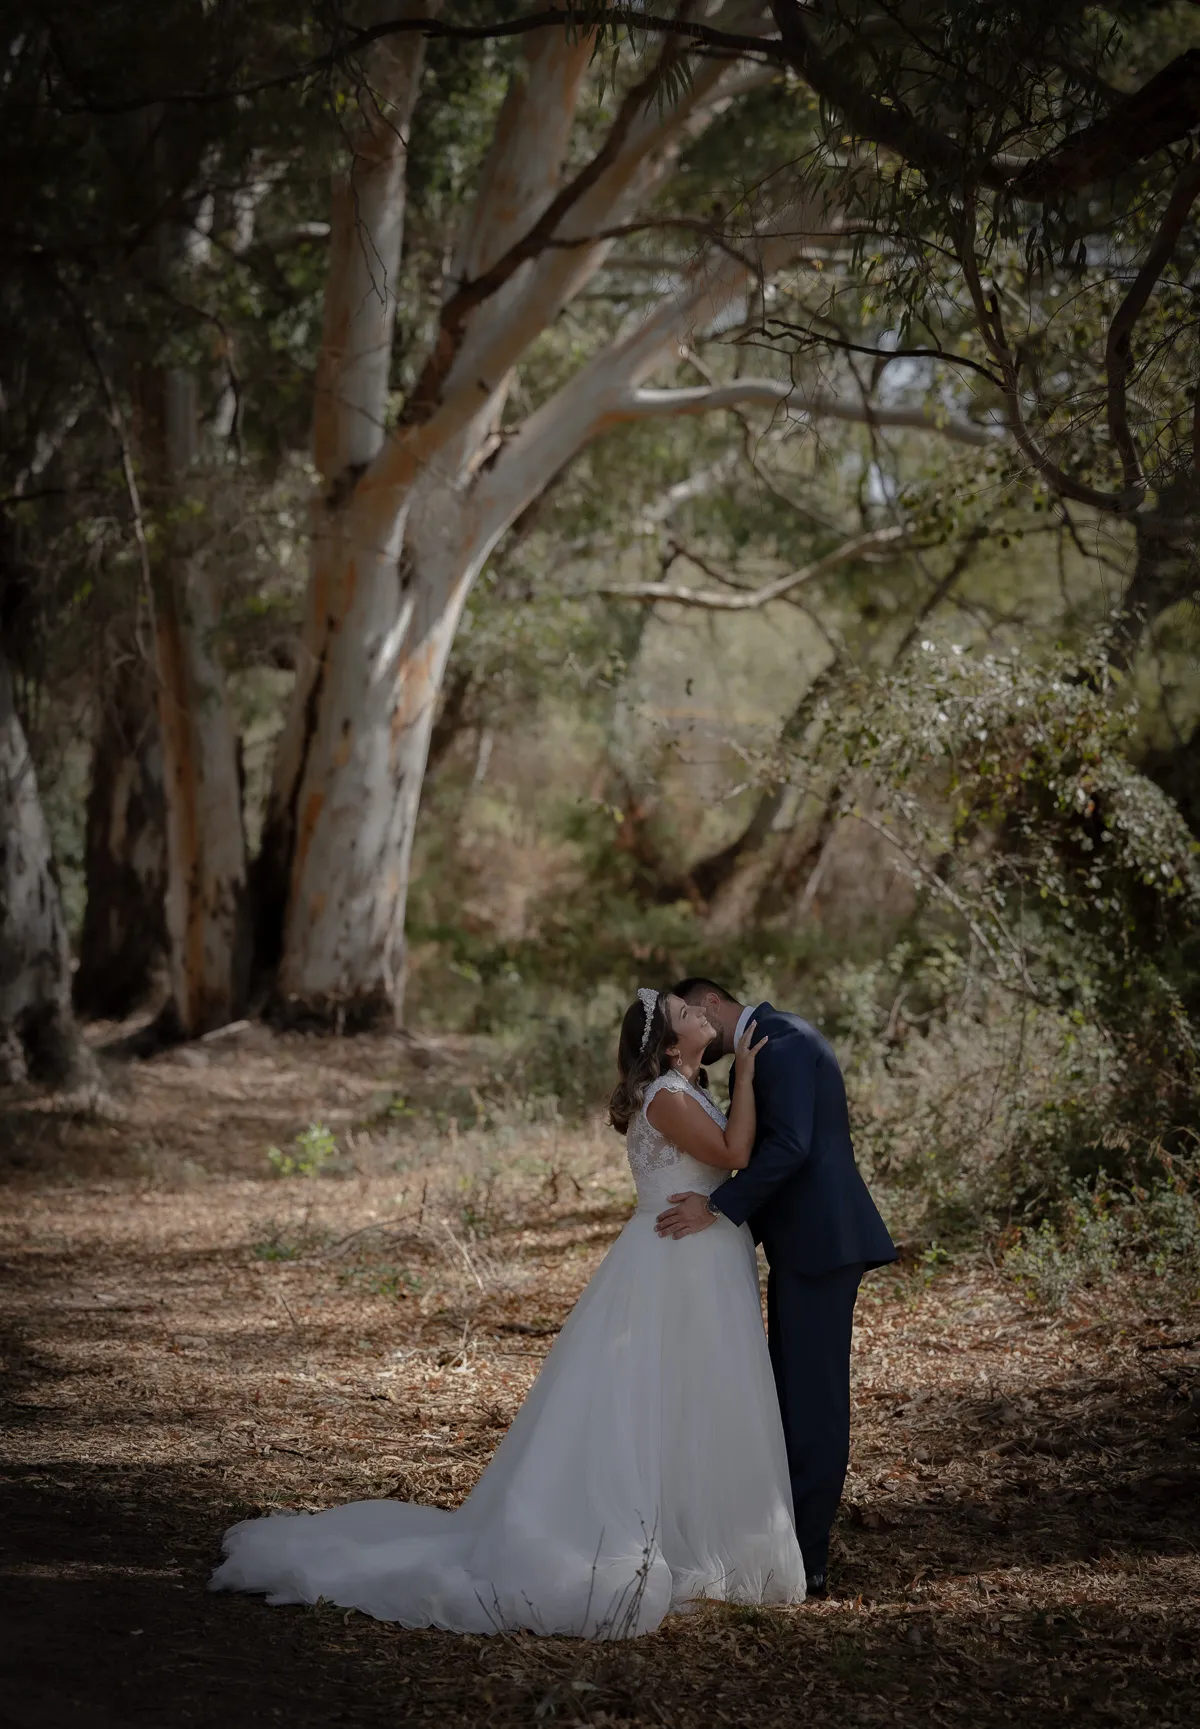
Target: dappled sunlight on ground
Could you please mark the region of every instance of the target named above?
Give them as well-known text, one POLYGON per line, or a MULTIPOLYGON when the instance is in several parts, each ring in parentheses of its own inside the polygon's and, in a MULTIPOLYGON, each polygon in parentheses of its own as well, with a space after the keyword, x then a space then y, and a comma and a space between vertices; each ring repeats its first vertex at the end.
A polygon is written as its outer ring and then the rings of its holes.
POLYGON ((1190 1722, 1197 1678, 1200 1359, 1195 1318, 1145 1310, 1123 1292, 1057 1318, 1035 1312, 988 1267, 879 1272, 865 1283, 857 1334, 855 1454, 835 1554, 835 1599, 788 1612, 704 1608, 627 1647, 402 1632, 338 1610, 270 1610, 256 1600, 207 1596, 203 1586, 225 1525, 259 1509, 392 1494, 452 1506, 471 1488, 520 1402, 562 1320, 627 1215, 633 1197, 617 1136, 523 1118, 511 1100, 482 1128, 444 1102, 470 1096, 470 1052, 464 1044, 275 1039, 259 1028, 130 1067, 117 1075, 115 1116, 82 1118, 15 1100, 0 1123, 4 1466, 1 1476, 4 1620, 22 1657, 5 1668, 5 1711, 21 1729, 144 1724, 480 1722, 696 1725, 727 1723, 1012 1723, 1051 1710, 1068 1722, 1190 1722), (266 1158, 314 1121, 332 1129, 339 1147, 323 1172, 278 1178, 266 1158))

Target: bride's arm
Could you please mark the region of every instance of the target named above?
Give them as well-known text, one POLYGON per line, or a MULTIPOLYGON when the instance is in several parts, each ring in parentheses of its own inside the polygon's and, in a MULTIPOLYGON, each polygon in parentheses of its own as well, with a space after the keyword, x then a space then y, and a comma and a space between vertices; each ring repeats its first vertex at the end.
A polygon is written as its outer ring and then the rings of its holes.
POLYGON ((753 1043, 755 1023, 751 1022, 737 1048, 738 1080, 724 1133, 697 1101, 686 1094, 663 1087, 651 1101, 646 1113, 651 1125, 673 1145, 699 1161, 726 1170, 742 1170, 748 1165, 755 1138, 756 1116, 753 1082, 755 1058, 767 1039, 753 1043))
POLYGON ((736 1090, 728 1124, 724 1132, 696 1100, 685 1094, 664 1088, 652 1100, 645 1114, 651 1124, 670 1144, 699 1161, 725 1171, 744 1169, 749 1160, 755 1129, 755 1114, 751 1087, 739 1085, 736 1090), (742 1106, 743 1094, 748 1098, 748 1105, 742 1106))

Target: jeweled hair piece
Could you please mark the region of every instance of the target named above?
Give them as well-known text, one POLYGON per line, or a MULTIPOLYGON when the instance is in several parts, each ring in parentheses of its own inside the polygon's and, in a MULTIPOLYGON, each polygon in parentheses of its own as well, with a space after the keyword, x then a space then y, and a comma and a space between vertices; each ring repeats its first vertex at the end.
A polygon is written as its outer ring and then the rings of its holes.
POLYGON ((659 1000, 659 992, 642 986, 637 993, 645 1011, 645 1023, 641 1040, 640 1049, 644 1052, 648 1040, 655 1010, 659 1000))

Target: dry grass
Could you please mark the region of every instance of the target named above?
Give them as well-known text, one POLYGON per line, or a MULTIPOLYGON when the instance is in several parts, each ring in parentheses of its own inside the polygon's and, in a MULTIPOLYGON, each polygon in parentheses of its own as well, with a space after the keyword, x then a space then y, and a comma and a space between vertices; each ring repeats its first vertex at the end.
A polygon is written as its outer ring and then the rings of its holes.
POLYGON ((787 1613, 708 1609, 622 1647, 409 1633, 336 1611, 279 1609, 202 1590, 223 1526, 257 1509, 390 1494, 456 1504, 483 1468, 565 1315, 626 1216, 632 1193, 616 1137, 523 1120, 518 1108, 477 1132, 429 1115, 437 1101, 468 1095, 472 1053, 453 1042, 416 1048, 395 1040, 311 1041, 254 1030, 126 1070, 117 1120, 85 1120, 17 1099, 0 1119, 4 1367, 5 1622, 10 1639, 0 1719, 26 1729, 159 1725, 475 1723, 742 1724, 1022 1723, 1051 1712, 1065 1722, 1190 1722, 1197 1683, 1200 1355, 1195 1318, 1149 1313, 1132 1292, 1109 1293, 1108 1308, 1043 1318, 986 1268, 873 1275, 863 1292, 856 1352, 856 1449, 836 1554, 838 1598, 787 1613), (265 1155, 315 1120, 336 1132, 342 1153, 330 1174, 278 1179, 265 1155), (415 1114, 385 1114, 399 1092, 415 1114))

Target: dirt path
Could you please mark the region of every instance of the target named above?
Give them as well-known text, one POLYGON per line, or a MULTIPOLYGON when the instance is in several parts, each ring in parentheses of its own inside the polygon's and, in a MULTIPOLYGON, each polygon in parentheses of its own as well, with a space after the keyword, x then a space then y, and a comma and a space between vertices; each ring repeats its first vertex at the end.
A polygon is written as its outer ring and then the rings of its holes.
POLYGON ((463 1050, 414 1051, 394 1041, 281 1042, 257 1032, 134 1067, 125 1078, 120 1121, 78 1121, 17 1101, 0 1119, 0 1321, 3 1325, 0 1724, 26 1729, 263 1724, 669 1724, 1024 1724, 1047 1713, 1074 1723, 1194 1722, 1200 1621, 1200 1359, 1194 1318, 1145 1311, 1120 1292, 1086 1315, 1040 1317, 988 1270, 873 1275, 863 1295, 857 1339, 855 1457, 837 1544, 836 1599, 782 1614, 711 1608, 619 1649, 529 1638, 485 1640, 400 1631, 342 1611, 280 1609, 204 1591, 223 1527, 263 1508, 389 1494, 453 1504, 469 1490, 524 1393, 557 1327, 626 1215, 630 1194, 617 1139, 524 1120, 515 1102, 470 1130, 471 1073, 463 1050), (337 1134, 340 1154, 321 1175, 274 1177, 265 1154, 317 1120, 337 1134))

